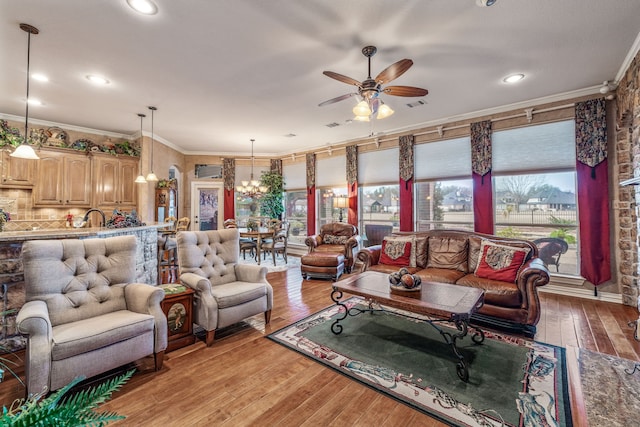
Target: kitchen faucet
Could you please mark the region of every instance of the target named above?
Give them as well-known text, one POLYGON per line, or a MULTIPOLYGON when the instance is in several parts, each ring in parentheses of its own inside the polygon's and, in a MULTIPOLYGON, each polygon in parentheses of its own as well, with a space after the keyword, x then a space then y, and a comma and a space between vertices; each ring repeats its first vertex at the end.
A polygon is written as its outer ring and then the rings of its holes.
POLYGON ((90 208, 85 214, 83 218, 83 222, 87 222, 89 218, 89 214, 92 212, 96 212, 100 214, 102 218, 102 226, 106 226, 106 220, 104 212, 102 210, 95 208, 90 208))

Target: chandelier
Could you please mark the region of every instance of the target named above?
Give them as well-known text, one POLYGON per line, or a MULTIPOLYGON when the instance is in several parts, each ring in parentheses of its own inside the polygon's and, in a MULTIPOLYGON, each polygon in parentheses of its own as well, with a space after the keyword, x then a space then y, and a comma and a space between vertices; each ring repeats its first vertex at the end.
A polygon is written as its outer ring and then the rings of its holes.
POLYGON ((254 144, 255 140, 251 138, 251 172, 249 181, 241 181, 241 186, 236 187, 236 191, 246 197, 251 198, 261 198, 269 189, 265 186, 260 186, 260 182, 254 179, 254 175, 253 171, 254 167, 254 144))

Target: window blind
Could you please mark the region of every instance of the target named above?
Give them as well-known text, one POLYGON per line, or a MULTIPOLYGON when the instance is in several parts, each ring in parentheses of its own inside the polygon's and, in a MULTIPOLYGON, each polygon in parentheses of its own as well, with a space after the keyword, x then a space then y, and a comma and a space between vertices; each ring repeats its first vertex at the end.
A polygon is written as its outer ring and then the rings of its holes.
POLYGON ((335 155, 326 158, 318 159, 316 166, 316 185, 319 187, 346 187, 346 155, 335 155))
POLYGON ((433 179, 457 177, 471 177, 471 146, 469 137, 448 140, 416 145, 414 154, 415 166, 415 179, 433 179))
POLYGON ((360 153, 358 155, 358 183, 363 184, 390 183, 397 183, 399 180, 399 148, 360 153))
POLYGON ((306 164, 304 161, 299 163, 287 164, 283 165, 283 176, 286 190, 293 190, 306 189, 306 164))
POLYGON ((557 170, 575 169, 576 158, 575 147, 575 124, 572 120, 493 132, 492 137, 492 172, 501 174, 526 171, 557 170))

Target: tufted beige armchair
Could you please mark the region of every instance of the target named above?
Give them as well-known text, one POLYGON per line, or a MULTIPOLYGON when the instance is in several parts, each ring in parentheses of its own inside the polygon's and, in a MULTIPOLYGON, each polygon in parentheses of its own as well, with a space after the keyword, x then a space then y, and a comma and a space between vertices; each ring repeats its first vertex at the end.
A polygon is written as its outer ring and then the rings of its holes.
POLYGON ((133 235, 107 238, 28 241, 23 244, 24 277, 26 300, 17 317, 17 329, 27 336, 27 342, 25 366, 27 394, 52 391, 61 388, 77 376, 82 375, 88 378, 153 354, 156 370, 161 369, 167 342, 167 322, 160 305, 165 293, 161 289, 147 284, 135 283, 136 271, 136 239, 133 235))
POLYGON ((216 330, 233 324, 257 314, 264 313, 265 323, 269 324, 273 301, 273 289, 266 279, 267 268, 255 265, 239 264, 239 232, 237 228, 219 230, 193 231, 179 232, 177 236, 180 280, 183 284, 195 290, 195 299, 194 322, 206 330, 206 346, 212 345, 216 330))
POLYGON ((321 252, 338 253, 344 255, 345 259, 344 263, 347 272, 351 272, 352 268, 354 264, 356 255, 360 249, 362 240, 358 234, 358 230, 356 226, 346 223, 338 222, 340 223, 329 223, 322 226, 318 234, 309 236, 305 239, 305 243, 308 248, 308 253, 317 252, 321 252))

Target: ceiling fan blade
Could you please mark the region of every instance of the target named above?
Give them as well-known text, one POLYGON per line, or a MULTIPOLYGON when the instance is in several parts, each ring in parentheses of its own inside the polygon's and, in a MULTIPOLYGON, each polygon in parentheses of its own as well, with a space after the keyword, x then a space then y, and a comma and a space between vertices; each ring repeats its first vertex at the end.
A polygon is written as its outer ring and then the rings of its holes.
POLYGON ((391 81, 397 78, 407 71, 413 64, 413 61, 409 59, 403 59, 386 68, 386 69, 379 73, 375 80, 378 84, 382 85, 391 81))
POLYGON ((382 90, 384 93, 395 96, 413 97, 417 97, 424 96, 428 94, 428 90, 422 88, 407 86, 388 86, 382 90))
POLYGON ((341 74, 329 71, 324 71, 323 74, 329 77, 348 84, 357 86, 361 86, 360 82, 352 78, 345 76, 341 74))
POLYGON ((330 99, 321 103, 318 105, 319 107, 330 104, 338 102, 356 95, 359 95, 356 93, 350 93, 334 98, 330 99))

